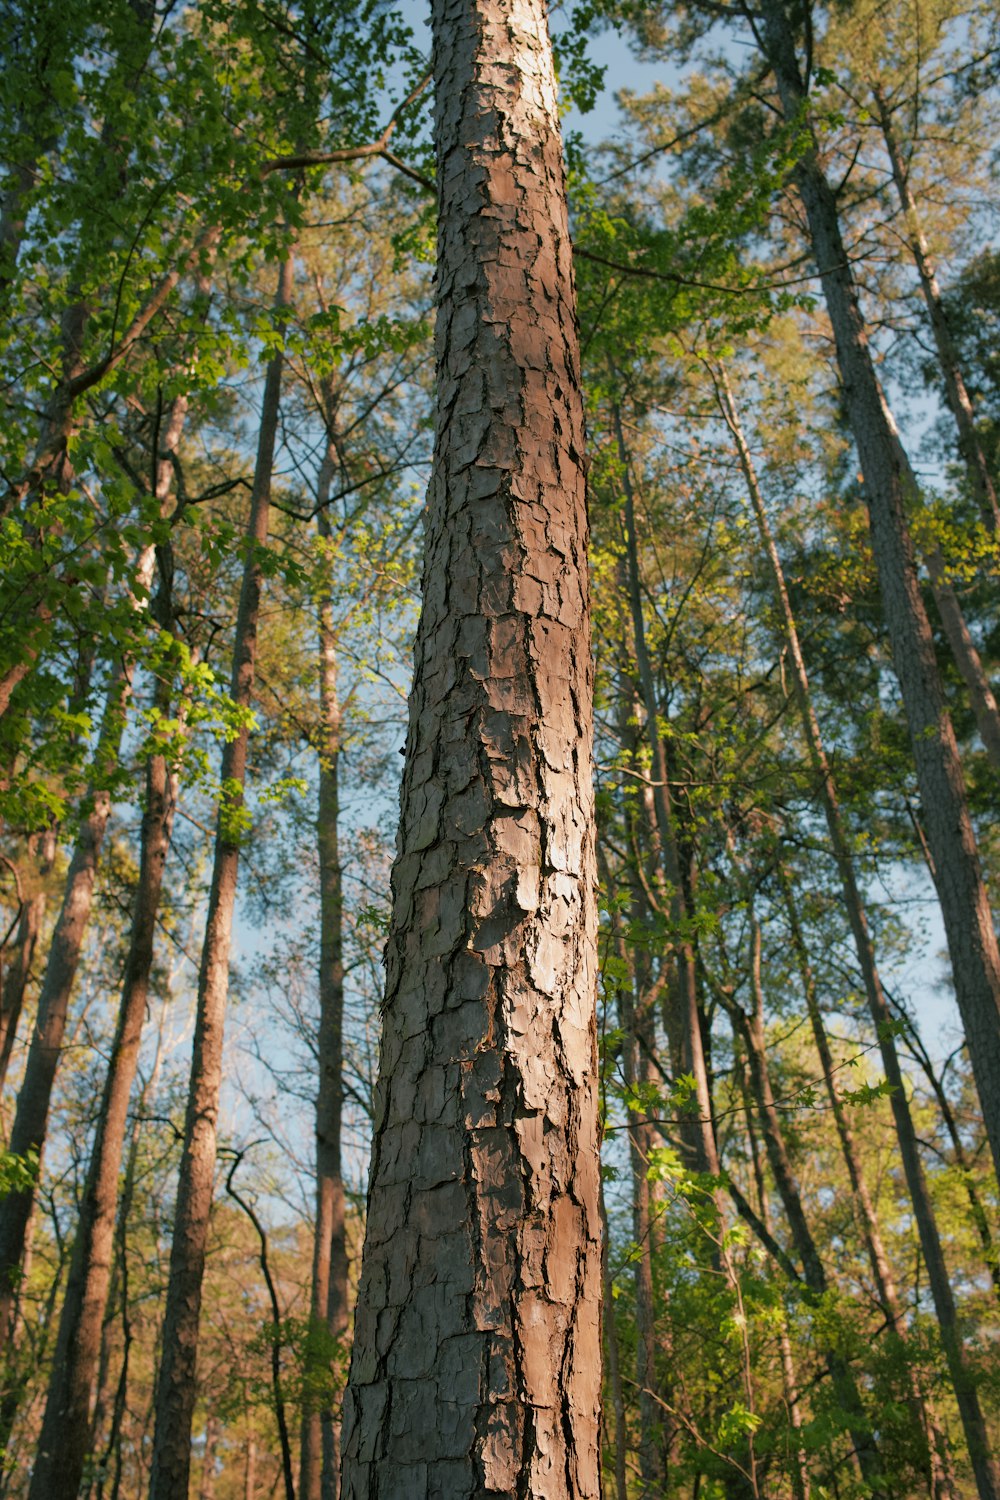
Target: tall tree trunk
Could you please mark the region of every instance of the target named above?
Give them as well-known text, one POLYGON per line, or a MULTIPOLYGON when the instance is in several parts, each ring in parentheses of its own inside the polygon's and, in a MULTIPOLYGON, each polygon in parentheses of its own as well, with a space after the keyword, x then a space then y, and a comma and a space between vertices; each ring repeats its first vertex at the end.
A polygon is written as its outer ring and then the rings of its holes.
MULTIPOLYGON (((903 210, 909 241, 929 316, 949 404, 957 426, 960 451, 986 530, 995 535, 1000 527, 1000 512, 996 491, 975 426, 975 416, 960 365, 958 352, 950 333, 935 270, 896 135, 890 109, 877 82, 871 88, 895 184, 903 210)), ((1000 710, 951 581, 940 545, 936 544, 923 555, 934 597, 951 653, 967 689, 979 733, 992 765, 1000 771, 1000 710)), ((904 458, 904 471, 916 494, 916 482, 904 458)))
POLYGON ((918 207, 910 184, 909 173, 896 134, 892 110, 879 83, 875 81, 870 84, 876 114, 882 133, 893 179, 903 212, 909 242, 927 309, 949 405, 956 424, 960 449, 984 524, 991 533, 1000 530, 1000 507, 995 487, 976 428, 974 408, 963 376, 959 354, 949 327, 934 263, 922 226, 918 207))
MULTIPOLYGON (((163 1332, 163 1355, 158 1373, 150 1500, 187 1500, 190 1466, 191 1427, 196 1394, 196 1365, 206 1247, 212 1200, 232 928, 237 886, 249 732, 245 723, 223 749, 213 869, 200 967, 196 1019, 163 1332)), ((254 685, 258 626, 284 356, 277 352, 267 364, 257 451, 246 536, 247 549, 235 630, 230 695, 240 709, 250 708, 254 685)), ((279 320, 291 302, 294 263, 290 254, 280 269, 274 310, 279 320)))
MULTIPOLYGON (((111 1475, 110 1496, 118 1493, 123 1469, 122 1425, 126 1411, 134 1327, 131 1316, 128 1247, 128 1234, 140 1160, 141 1135, 147 1101, 154 1095, 164 1060, 164 1029, 168 998, 164 996, 161 1005, 153 1064, 136 1101, 118 1205, 112 1271, 102 1336, 89 1450, 95 1456, 103 1443, 103 1450, 90 1466, 90 1479, 81 1492, 89 1499, 104 1500, 107 1481, 111 1475), (116 1309, 120 1309, 121 1349, 117 1349, 112 1320, 116 1309)), ((179 779, 175 772, 171 777, 170 802, 176 803, 179 779)), ((154 1361, 159 1355, 159 1339, 155 1340, 154 1361)))
MULTIPOLYGON (((139 872, 119 1010, 77 1228, 37 1454, 28 1499, 43 1500, 49 1495, 75 1496, 79 1489, 91 1437, 91 1409, 114 1253, 115 1225, 120 1171, 127 1130, 128 1104, 137 1069, 153 961, 155 929, 174 812, 167 761, 162 754, 152 754, 147 761, 145 807, 141 828, 139 872)), ((156 494, 162 515, 167 507, 173 483, 172 455, 176 452, 187 413, 187 399, 181 396, 174 402, 162 441, 163 455, 155 454, 156 494)), ((153 613, 163 631, 173 629, 172 561, 165 556, 153 613)), ((154 704, 164 718, 169 711, 171 686, 165 675, 157 685, 154 704)))
MULTIPOLYGON (((628 1130, 633 1199, 633 1234, 636 1246, 634 1272, 636 1330, 637 1335, 636 1376, 639 1393, 639 1459, 643 1493, 653 1495, 661 1492, 664 1478, 662 1470, 662 1408, 657 1400, 655 1307, 652 1257, 654 1236, 649 1175, 650 1155, 655 1130, 643 1113, 629 1109, 628 1130)), ((640 1034, 646 1030, 640 1015, 645 987, 638 955, 632 955, 636 990, 635 1000, 624 986, 620 992, 624 1038, 624 1075, 626 1086, 633 1088, 648 1078, 641 1059, 640 1034)))
POLYGON ((904 1011, 900 1014, 906 1028, 907 1038, 938 1102, 942 1120, 952 1147, 954 1163, 960 1172, 969 1204, 970 1216, 980 1241, 986 1266, 990 1273, 995 1292, 1000 1296, 1000 1264, 988 1217, 975 1180, 974 1170, 961 1136, 958 1123, 941 1076, 937 1072, 914 1024, 904 1011))
POLYGON ((0 1005, 0 1094, 4 1086, 39 936, 41 932, 47 900, 45 883, 55 863, 56 839, 54 827, 29 838, 29 853, 32 869, 18 926, 14 959, 5 967, 0 1005))
MULTIPOLYGON (((834 335, 844 398, 861 465, 884 614, 907 717, 959 1005, 995 1165, 1000 1176, 1000 955, 981 871, 957 744, 945 703, 929 622, 923 604, 906 517, 907 482, 902 454, 874 368, 849 259, 841 234, 836 197, 823 173, 814 141, 796 165, 796 180, 806 212, 812 246, 834 335)), ((796 54, 793 10, 782 0, 762 0, 763 44, 775 74, 784 113, 791 121, 808 106, 796 54)), ((990 1489, 997 1481, 983 1470, 982 1480, 990 1489)))
POLYGON ((906 1180, 926 1263, 943 1344, 981 1499, 997 1500, 1000 1469, 993 1458, 975 1384, 960 1337, 955 1302, 924 1172, 892 1029, 892 1020, 881 984, 863 902, 857 884, 850 845, 814 708, 798 633, 781 566, 752 461, 726 377, 721 374, 720 404, 733 437, 767 559, 793 671, 794 689, 811 762, 818 781, 833 852, 886 1077, 892 1089, 891 1105, 906 1180))
MULTIPOLYGON (((318 840, 320 891, 319 1035, 318 1044, 319 1084, 316 1105, 316 1213, 311 1288, 310 1321, 319 1338, 320 1355, 315 1361, 316 1373, 327 1382, 333 1373, 326 1345, 328 1337, 343 1341, 348 1326, 345 1198, 341 1159, 341 1120, 343 1097, 343 1016, 344 994, 342 874, 338 839, 341 720, 337 674, 337 641, 330 595, 321 602, 319 625, 319 674, 320 708, 318 840)), ((340 1476, 340 1422, 329 1398, 320 1405, 307 1403, 303 1414, 299 1487, 300 1500, 338 1500, 340 1476)), ((319 535, 328 540, 330 533, 327 511, 319 510, 319 535)))
POLYGON ((613 1286, 609 1263, 610 1249, 610 1236, 602 1181, 600 1188, 600 1204, 603 1228, 603 1282, 605 1342, 614 1416, 615 1500, 628 1500, 627 1473, 627 1448, 628 1438, 620 1353, 614 1309, 613 1286))
MULTIPOLYGON (((751 951, 750 977, 754 1008, 749 1016, 730 998, 726 1003, 736 1031, 746 1046, 752 1088, 763 1132, 766 1154, 803 1271, 804 1282, 816 1303, 829 1291, 826 1271, 807 1218, 774 1097, 768 1067, 760 967, 760 930, 751 908, 751 951)), ((823 1351, 839 1405, 848 1421, 862 1475, 874 1494, 886 1494, 876 1443, 868 1427, 858 1387, 848 1363, 838 1350, 828 1347, 823 1351)))
POLYGON ((418 632, 387 955, 386 1000, 365 1248, 343 1430, 344 1500, 417 1494, 533 1496, 572 1500, 598 1496, 601 1272, 595 1003, 597 933, 592 775, 592 665, 590 656, 583 420, 572 272, 553 66, 542 0, 433 0, 440 216, 437 335, 438 422, 428 509, 423 611, 418 632))
POLYGON ((778 874, 792 941, 792 948, 802 984, 814 1040, 852 1191, 856 1217, 871 1267, 879 1301, 890 1331, 905 1354, 910 1391, 909 1399, 917 1427, 927 1435, 929 1492, 933 1500, 954 1500, 955 1480, 947 1441, 908 1349, 909 1337, 905 1316, 875 1210, 862 1169, 860 1155, 837 1082, 836 1067, 819 1004, 816 987, 790 884, 784 871, 779 867, 778 874))
MULTIPOLYGON (((789 1424, 795 1445, 794 1464, 791 1475, 793 1500, 809 1500, 811 1489, 807 1454, 802 1443, 802 1412, 799 1397, 799 1385, 788 1327, 788 1319, 782 1311, 778 1330, 782 1381, 789 1424)), ((772 1233, 771 1219, 762 1163, 748 1095, 748 1069, 744 1069, 743 1092, 747 1123, 747 1134, 754 1176, 757 1186, 758 1208, 760 1219, 768 1234, 772 1233)))
MULTIPOLYGON (((44 1146, 53 1088, 61 1054, 72 993, 91 913, 98 863, 111 808, 110 794, 100 786, 92 795, 92 808, 81 825, 68 874, 63 903, 53 934, 30 1047, 9 1144, 10 1151, 22 1158, 32 1152, 39 1159, 44 1146)), ((13 1331, 17 1302, 17 1280, 36 1196, 34 1187, 9 1193, 0 1202, 0 1350, 6 1350, 13 1331)), ((117 760, 124 724, 125 708, 131 684, 132 664, 127 662, 116 672, 108 693, 107 704, 95 754, 95 764, 104 771, 117 760)))
POLYGON ((666 752, 659 730, 659 703, 646 637, 641 591, 634 497, 630 458, 625 442, 620 410, 616 406, 613 417, 620 462, 624 509, 628 596, 633 628, 633 642, 651 757, 653 807, 669 893, 669 910, 678 989, 676 1012, 683 1040, 683 1069, 695 1079, 696 1119, 681 1126, 682 1137, 688 1145, 689 1165, 698 1172, 719 1176, 720 1166, 712 1113, 711 1093, 702 1035, 695 949, 690 934, 690 920, 680 852, 672 808, 666 752))

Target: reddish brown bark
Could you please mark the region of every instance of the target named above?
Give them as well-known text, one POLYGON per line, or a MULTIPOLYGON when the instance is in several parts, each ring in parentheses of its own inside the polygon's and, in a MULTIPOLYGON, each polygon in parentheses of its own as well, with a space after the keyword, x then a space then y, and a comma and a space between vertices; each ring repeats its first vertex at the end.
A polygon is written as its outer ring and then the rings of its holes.
POLYGON ((424 604, 417 642, 387 962, 385 1013, 365 1249, 343 1431, 344 1500, 420 1495, 542 1497, 577 1500, 598 1495, 601 1259, 596 1082, 596 908, 591 764, 592 708, 581 399, 571 262, 552 59, 541 0, 435 0, 433 8, 440 213, 437 340, 438 412, 435 463, 428 504, 424 604))

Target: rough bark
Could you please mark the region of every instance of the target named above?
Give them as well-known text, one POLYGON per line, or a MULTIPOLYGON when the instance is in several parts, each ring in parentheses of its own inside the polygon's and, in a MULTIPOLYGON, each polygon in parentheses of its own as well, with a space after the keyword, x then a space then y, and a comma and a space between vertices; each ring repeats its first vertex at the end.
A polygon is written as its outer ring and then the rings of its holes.
POLYGON ((857 883, 852 853, 832 773, 813 706, 805 664, 784 577, 752 461, 725 375, 719 392, 723 413, 733 437, 771 573, 791 665, 795 696, 803 725, 810 759, 818 784, 834 857, 887 1081, 892 1087, 891 1104, 905 1176, 923 1250, 943 1344, 969 1450, 982 1500, 996 1496, 1000 1472, 992 1455, 975 1384, 960 1337, 955 1303, 924 1172, 892 1029, 891 1018, 879 975, 863 902, 857 883))
POLYGON ((45 882, 55 864, 56 840, 54 829, 49 829, 45 833, 32 835, 29 841, 29 854, 34 868, 25 880, 25 901, 18 923, 14 957, 5 967, 0 1005, 0 1094, 4 1086, 47 903, 45 882))
POLYGON ((440 217, 437 336, 438 410, 435 461, 428 502, 423 611, 417 639, 387 963, 385 1012, 365 1248, 343 1431, 344 1500, 500 1496, 582 1500, 599 1494, 601 1238, 596 1077, 596 906, 591 762, 592 710, 582 409, 572 273, 552 59, 541 0, 435 0, 433 9, 440 217))
MULTIPOLYGON (((969 811, 957 743, 945 703, 929 622, 924 608, 906 516, 907 481, 902 454, 874 368, 856 288, 840 228, 837 204, 813 142, 797 164, 796 180, 807 217, 811 244, 832 326, 845 403, 860 462, 885 619, 908 725, 946 932, 958 1002, 995 1165, 1000 1174, 1000 958, 969 811)), ((762 6, 763 41, 787 119, 797 118, 808 102, 794 49, 795 28, 784 0, 766 0, 762 6)))
MULTIPOLYGON (((330 597, 321 603, 319 625, 320 738, 317 834, 320 884, 320 947, 319 980, 320 1016, 318 1048, 319 1084, 316 1105, 316 1207, 311 1288, 310 1319, 315 1328, 341 1341, 348 1328, 345 1198, 341 1159, 341 1120, 343 1097, 343 1015, 344 995, 342 874, 338 838, 341 719, 337 674, 337 641, 330 597)), ((307 1406, 303 1414, 299 1484, 300 1500, 338 1500, 340 1472, 340 1426, 338 1413, 328 1402, 320 1406, 307 1406)), ((319 510, 320 536, 330 536, 327 511, 319 510)))
MULTIPOLYGON (((163 1354, 158 1375, 150 1500, 187 1500, 190 1465, 191 1426, 196 1393, 196 1366, 203 1276, 216 1158, 216 1142, 232 928, 239 865, 242 801, 246 772, 249 731, 245 726, 224 746, 221 769, 222 795, 217 818, 213 868, 200 968, 195 1030, 163 1332, 163 1354)), ((283 363, 280 352, 268 361, 246 538, 247 549, 235 630, 230 694, 235 705, 250 708, 254 683, 258 626, 283 363)), ((291 300, 293 264, 290 256, 282 266, 275 306, 279 317, 291 300)))

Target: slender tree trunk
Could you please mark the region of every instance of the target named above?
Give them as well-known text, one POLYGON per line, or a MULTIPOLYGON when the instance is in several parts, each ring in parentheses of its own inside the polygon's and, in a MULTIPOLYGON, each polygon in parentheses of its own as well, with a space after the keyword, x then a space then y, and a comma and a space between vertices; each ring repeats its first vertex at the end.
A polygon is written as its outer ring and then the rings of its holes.
POLYGON ((610 1237, 602 1182, 600 1189, 600 1204, 603 1229, 603 1275, 605 1342, 607 1350, 608 1372, 612 1396, 612 1407, 614 1414, 615 1500, 628 1500, 626 1460, 628 1437, 619 1345, 615 1318, 613 1288, 609 1262, 610 1250, 610 1237))
MULTIPOLYGON (((961 763, 938 672, 931 631, 923 603, 905 514, 907 481, 902 454, 874 368, 848 256, 841 235, 836 198, 824 175, 814 143, 797 164, 796 179, 807 215, 812 246, 834 334, 845 402, 861 463, 873 545, 895 672, 901 687, 938 886, 958 1000, 995 1165, 1000 1175, 1000 957, 968 808, 961 763)), ((796 30, 785 0, 762 0, 763 36, 787 119, 795 118, 808 103, 794 48, 796 30)), ((997 1480, 983 1471, 982 1482, 993 1491, 997 1480)))
MULTIPOLYGON (((851 1188, 858 1222, 874 1278, 879 1302, 891 1333, 905 1352, 910 1339, 892 1268, 885 1249, 876 1212, 864 1177, 859 1153, 836 1078, 836 1067, 821 1013, 814 980, 791 889, 783 869, 778 871, 796 963, 803 986, 810 1022, 851 1188)), ((955 1480, 948 1445, 931 1402, 922 1387, 921 1377, 909 1353, 905 1354, 911 1391, 909 1397, 916 1425, 927 1434, 929 1492, 934 1500, 954 1500, 955 1480)))
POLYGON ((954 1112, 943 1083, 928 1054, 912 1021, 903 1013, 902 1018, 906 1026, 908 1040, 937 1100, 942 1120, 951 1143, 954 1162, 961 1174, 970 1208, 970 1215, 981 1244, 986 1265, 990 1273, 995 1290, 1000 1296, 1000 1265, 988 1217, 976 1184, 972 1164, 969 1160, 954 1112))
POLYGON ((433 0, 440 214, 437 339, 438 415, 435 462, 428 502, 424 603, 417 641, 387 962, 385 1013, 365 1247, 343 1431, 344 1500, 424 1494, 589 1500, 599 1494, 601 1240, 595 1019, 597 934, 592 776, 592 696, 579 355, 553 64, 542 0, 433 0))
POLYGON ((1000 504, 975 424, 975 413, 962 372, 958 350, 951 335, 933 260, 921 223, 919 211, 910 185, 909 174, 897 139, 891 110, 878 81, 870 85, 876 114, 883 136, 893 179, 903 212, 910 246, 928 313, 949 404, 956 424, 960 449, 984 523, 990 532, 1000 531, 1000 504))
POLYGON ((219 1436, 223 1429, 221 1421, 212 1413, 206 1421, 205 1443, 202 1462, 201 1476, 198 1495, 198 1500, 215 1500, 215 1459, 219 1436))
MULTIPOLYGON (((341 721, 337 675, 337 642, 330 596, 321 603, 319 626, 319 670, 320 712, 318 838, 320 889, 320 956, 319 979, 320 1017, 318 1049, 319 1083, 316 1106, 316 1214, 312 1274, 310 1320, 320 1339, 321 1352, 315 1371, 327 1382, 333 1374, 325 1337, 344 1340, 348 1325, 345 1199, 341 1160, 341 1120, 343 1096, 343 1016, 344 994, 342 875, 338 840, 341 721)), ((327 1397, 321 1405, 307 1404, 303 1413, 299 1488, 300 1500, 338 1500, 340 1473, 340 1424, 336 1409, 327 1397)), ((319 510, 320 537, 330 538, 327 511, 319 510)))
MULTIPOLYGON (((736 1029, 746 1044, 752 1087, 762 1127, 767 1158, 802 1268, 804 1281, 816 1302, 828 1292, 827 1274, 802 1204, 798 1182, 790 1159, 772 1089, 768 1067, 760 968, 760 928, 751 910, 751 952, 750 977, 754 1006, 749 1016, 732 1000, 727 1007, 736 1029)), ((885 1494, 885 1482, 881 1475, 878 1449, 867 1423, 857 1383, 844 1357, 832 1348, 823 1350, 839 1405, 850 1423, 851 1435, 862 1474, 874 1494, 885 1494)))
POLYGON ((795 692, 812 764, 818 781, 831 842, 886 1077, 892 1089, 891 1104, 905 1175, 927 1268, 944 1347, 981 1500, 997 1500, 1000 1472, 991 1451, 975 1383, 960 1337, 955 1302, 920 1157, 918 1143, 894 1040, 889 1009, 883 992, 835 785, 811 699, 808 678, 784 577, 751 458, 725 375, 720 391, 723 412, 733 437, 768 561, 793 670, 795 692))
MULTIPOLYGON (((656 1340, 652 1258, 654 1229, 652 1220, 649 1171, 653 1129, 643 1115, 629 1110, 628 1129, 633 1198, 633 1232, 636 1248, 634 1271, 636 1329, 637 1337, 636 1378, 639 1391, 640 1426, 639 1455, 643 1492, 652 1495, 660 1493, 664 1477, 662 1471, 661 1408, 657 1400, 656 1340)), ((621 993, 624 1040, 624 1073, 626 1086, 635 1086, 645 1080, 645 1070, 641 1064, 636 1007, 623 988, 621 993)), ((641 986, 640 966, 636 976, 637 989, 641 986)))
MULTIPOLYGON (((974 411, 962 374, 958 353, 950 334, 935 271, 885 98, 876 83, 872 90, 897 192, 900 198, 913 255, 929 315, 950 408, 955 419, 962 456, 985 527, 994 536, 1000 528, 1000 510, 995 489, 975 425, 974 411)), ((923 555, 938 611, 953 658, 967 689, 979 733, 992 765, 1000 771, 1000 710, 947 571, 947 566, 940 545, 936 544, 923 555)), ((916 495, 916 482, 905 460, 904 471, 916 495)))
MULTIPOLYGON (((223 750, 221 772, 222 794, 217 819, 215 854, 200 969, 195 1031, 163 1333, 163 1355, 158 1375, 150 1500, 187 1500, 190 1465, 191 1424, 197 1391, 196 1366, 203 1277, 216 1157, 216 1132, 222 1076, 223 1044, 233 918, 237 884, 249 731, 245 724, 223 750)), ((267 543, 271 485, 279 411, 283 358, 279 352, 267 364, 257 453, 247 529, 247 549, 235 633, 230 694, 237 707, 249 709, 253 693, 264 552, 267 543)), ((293 261, 290 255, 281 268, 275 310, 279 319, 292 301, 293 261)))
POLYGON ((29 840, 29 851, 34 868, 18 926, 14 958, 6 967, 3 977, 2 1000, 0 1004, 0 1093, 4 1086, 39 936, 41 932, 47 900, 45 883, 55 863, 56 839, 54 828, 32 836, 29 840))
POLYGON ((633 641, 651 754, 652 792, 656 824, 669 892, 669 911, 676 964, 678 1001, 676 1009, 683 1038, 683 1067, 695 1080, 696 1120, 682 1126, 682 1135, 688 1144, 689 1163, 695 1171, 719 1176, 720 1166, 712 1114, 711 1093, 702 1035, 695 949, 689 934, 690 919, 670 794, 667 758, 658 725, 659 711, 655 682, 647 645, 641 591, 633 489, 629 454, 625 442, 620 411, 614 408, 615 431, 622 468, 628 593, 633 629, 633 641))
MULTIPOLYGON (((38 1011, 8 1148, 17 1156, 42 1155, 54 1083, 61 1055, 71 996, 91 913, 98 863, 111 808, 110 795, 99 789, 92 796, 92 808, 81 827, 69 870, 62 908, 55 927, 39 999, 38 1011)), ((18 1270, 24 1253, 26 1234, 35 1203, 35 1187, 10 1193, 0 1201, 0 1351, 8 1348, 16 1315, 18 1270)), ((116 674, 109 691, 104 721, 95 753, 95 763, 103 769, 116 761, 124 725, 125 706, 131 683, 131 664, 127 663, 116 674)))
MULTIPOLYGON (((779 1328, 779 1347, 785 1403, 795 1446, 794 1464, 791 1474, 792 1489, 794 1500, 809 1500, 811 1489, 807 1454, 802 1443, 802 1412, 799 1397, 799 1385, 788 1327, 787 1317, 782 1312, 779 1328)), ((769 1206, 756 1132, 753 1125, 748 1094, 747 1073, 744 1069, 743 1093, 747 1119, 747 1133, 754 1175, 757 1186, 758 1208, 761 1221, 768 1233, 772 1233, 769 1206)))
POLYGON ((1000 710, 981 659, 972 639, 959 599, 947 575, 947 566, 940 547, 936 545, 924 557, 933 594, 951 653, 968 692, 974 718, 989 759, 995 769, 1000 770, 1000 710))
MULTIPOLYGON (((140 866, 119 1011, 77 1229, 36 1459, 28 1499, 39 1500, 56 1493, 70 1498, 78 1493, 90 1443, 92 1402, 113 1261, 118 1187, 127 1129, 128 1104, 138 1065, 140 1044, 147 1007, 157 917, 173 817, 170 776, 165 756, 153 753, 147 761, 145 803, 140 842, 140 866)), ((173 469, 169 456, 176 452, 187 411, 187 399, 182 396, 175 401, 163 437, 163 456, 156 454, 156 495, 163 515, 172 490, 173 469)), ((171 592, 172 566, 166 566, 153 608, 163 630, 173 628, 171 592)), ((170 684, 164 677, 156 688, 156 707, 165 717, 170 707, 170 684)))
MULTIPOLYGON (((85 1487, 84 1494, 103 1500, 107 1479, 114 1469, 109 1493, 114 1497, 120 1486, 123 1467, 122 1428, 127 1403, 131 1347, 134 1337, 130 1305, 128 1231, 140 1158, 139 1149, 146 1102, 155 1092, 164 1058, 164 1021, 167 1001, 162 1002, 153 1064, 140 1092, 134 1114, 118 1206, 112 1274, 103 1329, 89 1452, 94 1455, 103 1440, 103 1453, 95 1464, 89 1485, 85 1487), (120 1309, 122 1337, 121 1350, 116 1350, 112 1321, 116 1308, 120 1309)), ((174 774, 171 779, 170 801, 176 803, 179 778, 174 774)), ((158 1339, 154 1348, 154 1360, 160 1356, 158 1339)))

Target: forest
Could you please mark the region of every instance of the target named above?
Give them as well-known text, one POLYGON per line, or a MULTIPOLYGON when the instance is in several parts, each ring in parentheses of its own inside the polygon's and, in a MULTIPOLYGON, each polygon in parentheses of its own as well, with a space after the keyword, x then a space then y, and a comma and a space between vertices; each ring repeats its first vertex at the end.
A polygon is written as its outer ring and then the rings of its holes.
POLYGON ((0 1500, 1000 1500, 1000 955, 991 901, 1000 880, 1000 197, 1000 14, 989 0, 574 0, 339 0, 0 0, 0 1500))

